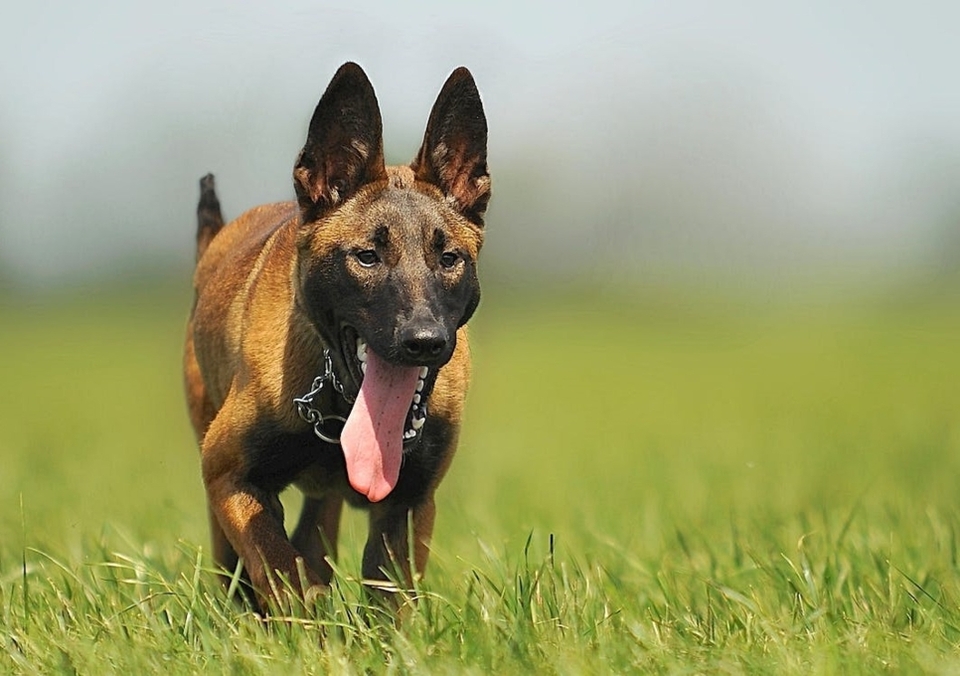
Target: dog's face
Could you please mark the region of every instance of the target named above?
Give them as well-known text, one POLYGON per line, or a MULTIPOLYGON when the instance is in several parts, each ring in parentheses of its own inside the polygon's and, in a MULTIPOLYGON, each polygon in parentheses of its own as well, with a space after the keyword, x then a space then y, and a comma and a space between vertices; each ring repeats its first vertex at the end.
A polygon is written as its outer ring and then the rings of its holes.
POLYGON ((457 329, 468 321, 480 300, 480 289, 477 273, 477 259, 482 241, 482 230, 451 206, 437 187, 415 183, 411 169, 391 170, 392 179, 367 186, 330 215, 305 228, 301 237, 299 302, 334 353, 340 375, 351 394, 357 392, 363 379, 364 352, 371 351, 391 365, 427 367, 426 385, 431 386, 438 369, 450 359, 456 346, 457 329))
POLYGON ((293 172, 301 213, 296 292, 297 304, 317 330, 330 352, 347 397, 356 399, 341 437, 352 485, 375 501, 396 478, 379 466, 399 463, 399 445, 409 448, 416 443, 427 416, 427 402, 439 370, 454 354, 458 329, 469 320, 480 299, 476 262, 483 241, 483 216, 491 190, 486 161, 487 127, 482 105, 471 74, 464 68, 454 71, 436 99, 418 155, 408 168, 384 166, 381 117, 373 89, 359 65, 346 64, 337 72, 316 108, 304 146, 293 172), (376 455, 377 461, 354 460, 352 455, 376 455), (376 475, 368 486, 360 476, 369 470, 376 475))

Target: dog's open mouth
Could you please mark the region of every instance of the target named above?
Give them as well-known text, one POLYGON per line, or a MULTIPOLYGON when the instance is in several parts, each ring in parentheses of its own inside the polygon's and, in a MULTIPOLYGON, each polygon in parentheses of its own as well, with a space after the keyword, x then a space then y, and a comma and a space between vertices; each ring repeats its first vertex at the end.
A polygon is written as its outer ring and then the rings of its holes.
POLYGON ((404 450, 416 445, 427 417, 425 383, 430 371, 426 366, 403 366, 390 363, 368 347, 358 335, 353 342, 357 350, 348 360, 359 373, 359 390, 340 437, 341 446, 345 455, 348 478, 352 487, 374 503, 383 499, 396 487, 404 450))
MULTIPOLYGON (((413 445, 418 437, 426 420, 427 412, 424 392, 425 380, 430 372, 427 366, 409 368, 418 369, 418 377, 404 426, 403 441, 405 449, 413 445)), ((359 337, 356 342, 357 346, 356 356, 361 373, 365 376, 367 367, 368 355, 368 345, 359 337)), ((392 367, 396 369, 405 367, 392 367)))

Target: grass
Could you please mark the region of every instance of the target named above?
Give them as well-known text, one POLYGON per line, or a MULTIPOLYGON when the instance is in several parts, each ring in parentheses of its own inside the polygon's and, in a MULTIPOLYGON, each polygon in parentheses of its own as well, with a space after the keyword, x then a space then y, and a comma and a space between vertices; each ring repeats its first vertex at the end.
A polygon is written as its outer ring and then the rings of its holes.
POLYGON ((348 513, 336 585, 316 608, 295 608, 265 623, 232 603, 209 569, 203 494, 179 386, 179 345, 188 293, 89 294, 83 301, 5 304, 0 313, 0 599, 0 673, 614 673, 955 673, 960 671, 960 586, 958 580, 960 429, 960 304, 944 301, 890 306, 739 306, 726 301, 623 299, 556 294, 540 300, 490 293, 474 326, 475 380, 459 456, 441 490, 434 552, 415 604, 405 595, 401 623, 369 601, 357 576, 364 525, 361 513, 348 513))

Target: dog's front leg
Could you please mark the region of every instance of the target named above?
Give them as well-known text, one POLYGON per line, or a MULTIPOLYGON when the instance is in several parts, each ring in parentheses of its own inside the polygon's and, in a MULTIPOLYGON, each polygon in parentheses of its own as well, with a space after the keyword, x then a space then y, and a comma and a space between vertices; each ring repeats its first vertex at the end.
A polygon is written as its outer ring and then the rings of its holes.
POLYGON ((410 563, 410 542, 408 538, 409 526, 413 526, 413 562, 416 575, 421 576, 426 568, 435 515, 435 504, 432 495, 425 498, 423 502, 413 507, 403 506, 376 505, 371 508, 368 538, 364 550, 362 568, 364 578, 374 580, 385 580, 395 572, 401 575, 400 582, 412 588, 413 578, 410 563))
POLYGON ((247 478, 247 469, 241 440, 243 436, 241 431, 221 421, 230 420, 234 416, 217 416, 204 439, 202 454, 203 476, 211 511, 236 553, 242 558, 251 583, 261 602, 269 604, 270 600, 281 601, 277 594, 286 589, 284 579, 301 598, 306 598, 326 588, 319 574, 305 563, 301 555, 288 540, 283 523, 283 510, 278 496, 251 483, 247 478))
POLYGON ((319 573, 324 583, 329 584, 333 574, 333 570, 327 556, 335 562, 337 555, 337 544, 340 518, 342 512, 343 500, 340 496, 330 495, 319 499, 311 497, 305 497, 299 520, 291 538, 293 545, 304 557, 308 565, 319 573))

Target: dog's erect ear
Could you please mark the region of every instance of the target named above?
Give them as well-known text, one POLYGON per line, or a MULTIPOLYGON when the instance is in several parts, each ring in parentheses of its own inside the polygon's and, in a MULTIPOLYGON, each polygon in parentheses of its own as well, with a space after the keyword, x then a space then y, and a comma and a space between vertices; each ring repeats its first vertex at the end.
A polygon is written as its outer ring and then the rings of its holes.
POLYGON ((471 73, 461 66, 450 75, 437 98, 429 118, 422 145, 416 158, 411 166, 418 180, 429 182, 439 187, 454 206, 470 220, 478 225, 483 225, 483 217, 490 195, 491 184, 487 164, 487 124, 478 90, 471 73))
POLYGON ((306 143, 297 160, 293 173, 294 185, 305 223, 314 221, 345 200, 365 184, 386 178, 383 151, 381 115, 373 87, 361 67, 349 61, 340 67, 318 103, 310 123, 306 143))

